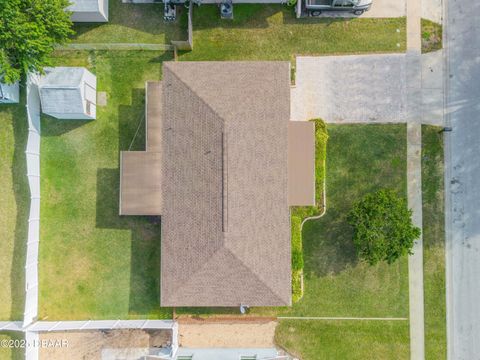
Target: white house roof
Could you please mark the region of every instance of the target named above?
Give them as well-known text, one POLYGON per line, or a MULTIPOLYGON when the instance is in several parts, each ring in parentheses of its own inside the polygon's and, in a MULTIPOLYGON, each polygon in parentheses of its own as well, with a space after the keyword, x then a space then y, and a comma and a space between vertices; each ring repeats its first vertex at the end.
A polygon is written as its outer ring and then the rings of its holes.
POLYGON ((70 5, 69 10, 73 12, 96 12, 100 11, 101 7, 99 2, 103 0, 74 0, 73 2, 72 0, 72 5, 70 5))
POLYGON ((70 113, 75 114, 82 113, 84 112, 82 96, 81 92, 79 88, 63 89, 43 88, 40 93, 43 112, 48 114, 51 113, 59 113, 66 114, 70 113))
POLYGON ((40 95, 43 112, 48 114, 53 113, 71 114, 80 113, 84 113, 84 103, 83 99, 84 95, 84 75, 87 70, 79 67, 55 67, 55 68, 45 68, 45 75, 41 77, 39 84, 40 95))
POLYGON ((45 76, 42 77, 39 84, 39 87, 44 88, 65 88, 69 87, 73 88, 77 88, 80 86, 83 76, 85 72, 85 69, 80 67, 57 67, 53 68, 45 68, 45 76))

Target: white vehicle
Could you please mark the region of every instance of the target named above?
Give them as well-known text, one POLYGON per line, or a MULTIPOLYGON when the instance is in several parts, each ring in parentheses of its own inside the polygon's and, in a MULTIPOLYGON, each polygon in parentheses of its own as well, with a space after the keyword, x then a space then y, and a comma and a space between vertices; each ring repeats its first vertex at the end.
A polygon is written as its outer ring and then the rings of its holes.
POLYGON ((324 11, 346 11, 351 12, 356 15, 362 15, 364 12, 369 10, 372 4, 373 0, 306 0, 306 4, 305 6, 312 16, 318 16, 324 11))

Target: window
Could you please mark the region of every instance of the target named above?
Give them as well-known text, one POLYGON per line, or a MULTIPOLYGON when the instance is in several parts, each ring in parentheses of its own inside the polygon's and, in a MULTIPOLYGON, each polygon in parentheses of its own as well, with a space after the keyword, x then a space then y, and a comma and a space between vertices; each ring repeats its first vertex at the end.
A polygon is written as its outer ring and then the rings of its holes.
POLYGON ((353 7, 354 5, 354 1, 350 0, 336 0, 334 3, 334 7, 344 8, 347 7, 353 7))

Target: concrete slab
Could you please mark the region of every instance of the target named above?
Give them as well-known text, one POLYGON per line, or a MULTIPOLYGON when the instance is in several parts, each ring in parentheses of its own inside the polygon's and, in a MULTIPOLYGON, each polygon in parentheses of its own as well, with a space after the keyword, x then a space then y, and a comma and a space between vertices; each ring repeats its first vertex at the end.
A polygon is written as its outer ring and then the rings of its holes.
POLYGON ((439 24, 443 24, 443 0, 422 0, 422 18, 435 22, 439 24))
POLYGON ((97 91, 97 106, 106 106, 107 104, 107 93, 103 91, 99 91, 98 93, 97 91))
POLYGON ((314 118, 321 118, 328 122, 349 123, 374 122, 405 122, 407 117, 406 60, 405 54, 389 54, 383 55, 326 56, 322 57, 297 57, 296 85, 291 91, 291 120, 306 120, 314 118))

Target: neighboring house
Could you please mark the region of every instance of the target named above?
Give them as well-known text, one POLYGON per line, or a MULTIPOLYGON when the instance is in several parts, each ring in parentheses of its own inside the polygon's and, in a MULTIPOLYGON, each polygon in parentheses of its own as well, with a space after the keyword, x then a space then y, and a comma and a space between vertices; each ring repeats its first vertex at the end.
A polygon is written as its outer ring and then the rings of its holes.
POLYGON ((96 77, 85 68, 77 67, 55 67, 55 68, 45 68, 45 75, 41 76, 38 85, 40 96, 42 112, 59 119, 79 119, 90 120, 96 118, 96 77))
POLYGON ((291 250, 290 205, 315 205, 315 143, 314 124, 307 122, 290 122, 290 66, 288 62, 165 62, 163 68, 163 82, 147 84, 147 138, 146 151, 121 153, 120 215, 161 215, 161 306, 286 306, 291 304, 291 250))
POLYGON ((0 104, 4 103, 5 104, 18 103, 19 101, 19 82, 17 82, 13 84, 9 84, 9 85, 2 83, 0 78, 0 104))
POLYGON ((108 0, 73 0, 71 5, 69 6, 68 10, 72 12, 71 18, 73 22, 108 22, 108 0))

